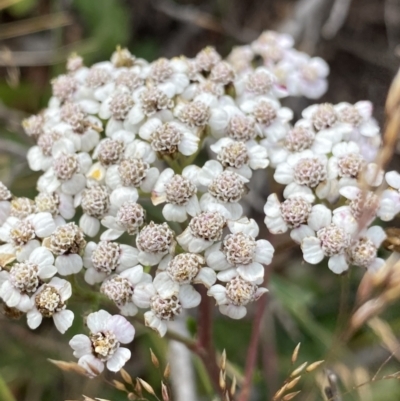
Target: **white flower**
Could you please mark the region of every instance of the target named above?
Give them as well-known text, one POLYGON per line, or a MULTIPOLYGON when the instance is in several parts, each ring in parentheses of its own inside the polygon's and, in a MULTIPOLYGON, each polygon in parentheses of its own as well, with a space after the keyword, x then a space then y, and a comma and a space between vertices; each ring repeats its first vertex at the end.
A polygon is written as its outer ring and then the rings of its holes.
POLYGON ((182 309, 194 308, 200 304, 201 298, 200 294, 189 284, 179 286, 179 284, 174 285, 165 272, 155 277, 153 283, 140 285, 135 286, 133 298, 135 304, 140 308, 150 308, 150 311, 146 312, 144 316, 146 325, 154 330, 163 338, 167 330, 167 321, 172 320, 181 313, 182 309))
POLYGON ((286 161, 289 155, 309 149, 316 154, 327 154, 331 152, 333 144, 337 143, 337 137, 334 137, 330 131, 322 131, 318 133, 315 133, 312 123, 308 120, 304 119, 297 121, 293 128, 291 128, 283 139, 277 142, 273 142, 267 138, 260 141, 260 145, 264 146, 268 150, 269 158, 273 167, 276 167, 277 165, 286 161))
POLYGON ((400 174, 395 171, 390 171, 385 174, 385 179, 390 188, 383 191, 380 198, 381 206, 379 217, 384 221, 388 221, 393 220, 396 215, 400 212, 400 174))
POLYGON ((144 69, 144 73, 153 84, 171 97, 182 93, 189 84, 189 79, 187 75, 187 65, 184 60, 177 58, 170 60, 164 58, 160 58, 152 63, 146 68, 144 69))
POLYGON ((7 218, 9 217, 11 208, 11 201, 12 195, 11 193, 5 185, 0 181, 0 226, 3 225, 7 218))
POLYGON ((162 154, 166 154, 168 155, 176 153, 178 151, 184 155, 189 156, 197 152, 200 139, 194 130, 177 121, 170 121, 164 122, 157 118, 151 118, 139 128, 139 136, 150 143, 153 150, 162 154))
POLYGON ((222 138, 209 147, 215 153, 217 153, 217 160, 221 162, 222 166, 228 170, 233 171, 241 175, 247 179, 250 179, 252 175, 252 170, 265 169, 269 164, 267 149, 265 147, 258 145, 256 141, 252 140, 245 142, 236 141, 230 138, 222 138))
POLYGON ((57 227, 56 230, 51 235, 51 236, 44 239, 43 244, 46 247, 56 256, 55 265, 60 275, 67 275, 79 273, 83 266, 81 254, 83 253, 86 243, 82 230, 74 223, 73 222, 57 227))
POLYGON ((176 243, 174 237, 174 232, 169 227, 167 223, 160 224, 156 224, 152 221, 142 229, 137 236, 136 241, 136 245, 139 250, 138 259, 142 265, 149 266, 157 265, 163 259, 165 255, 173 254, 175 249, 176 243))
POLYGON ((255 118, 263 137, 269 138, 271 142, 276 142, 285 137, 290 128, 288 123, 293 117, 293 112, 288 108, 282 107, 278 101, 267 97, 261 97, 256 100, 248 100, 242 103, 240 107, 245 113, 250 114, 255 118))
POLYGON ((380 136, 379 127, 376 120, 372 117, 373 107, 372 103, 369 101, 360 101, 352 105, 346 102, 342 102, 334 106, 336 111, 338 114, 340 121, 352 128, 346 132, 346 139, 354 141, 358 143, 360 137, 370 138, 380 136))
POLYGON ((72 219, 75 214, 75 210, 74 201, 72 196, 61 193, 56 192, 52 193, 46 193, 40 192, 35 198, 35 205, 37 213, 43 212, 47 212, 51 213, 55 221, 57 226, 65 223, 64 219, 72 219))
POLYGON ((305 229, 300 234, 298 240, 301 244, 304 260, 312 264, 316 264, 322 261, 325 257, 329 257, 328 266, 335 274, 340 274, 348 269, 348 262, 346 256, 346 251, 351 244, 352 237, 358 229, 358 224, 352 215, 341 209, 334 210, 332 218, 332 212, 326 207, 322 205, 316 205, 308 219, 308 226, 303 226, 305 229))
POLYGON ((387 236, 381 226, 372 226, 360 234, 359 237, 351 246, 347 251, 349 262, 353 265, 363 267, 370 271, 375 272, 384 265, 385 261, 382 259, 377 257, 377 251, 387 236))
POLYGON ((106 365, 108 370, 115 372, 119 372, 132 355, 129 349, 121 346, 121 344, 127 344, 133 341, 135 330, 133 326, 121 315, 112 315, 104 310, 98 310, 100 311, 89 314, 86 320, 86 323, 90 331, 90 335, 88 336, 81 334, 75 335, 69 343, 74 351, 74 357, 79 358, 78 364, 86 369, 89 376, 94 377, 101 373, 106 365))
POLYGON ((37 183, 37 187, 40 192, 52 193, 60 189, 61 192, 70 195, 75 195, 85 188, 86 183, 86 179, 85 175, 91 166, 92 164, 92 159, 88 153, 81 152, 77 154, 69 151, 72 149, 58 149, 55 154, 53 146, 53 161, 52 165, 39 179, 37 183))
POLYGON ((295 67, 293 69, 288 75, 286 81, 288 92, 293 96, 306 96, 307 98, 314 99, 320 98, 327 90, 328 86, 327 79, 326 79, 329 73, 329 66, 324 60, 318 57, 311 58, 304 53, 296 52, 296 57, 294 63, 295 67))
POLYGON ((166 257, 158 266, 159 271, 158 275, 167 275, 165 282, 171 281, 170 285, 177 289, 177 285, 196 284, 203 284, 208 288, 216 282, 216 274, 214 270, 209 267, 205 266, 205 259, 200 255, 193 253, 182 253, 173 257, 171 256, 166 257))
POLYGON ((220 281, 227 281, 239 274, 244 280, 258 284, 262 283, 264 276, 264 265, 270 264, 275 250, 268 240, 255 240, 259 232, 258 224, 252 219, 243 218, 235 222, 228 222, 228 226, 232 234, 227 235, 222 242, 217 243, 207 249, 205 254, 208 266, 219 272, 217 276, 220 281))
POLYGON ((259 287, 255 284, 245 280, 240 276, 236 276, 229 280, 225 287, 219 284, 213 285, 208 291, 208 295, 214 297, 219 307, 221 313, 228 316, 233 319, 241 319, 247 314, 246 305, 257 300, 265 293, 269 291, 265 288, 259 287))
POLYGON ((111 207, 110 208, 110 215, 106 215, 101 221, 102 225, 108 228, 101 236, 101 240, 113 240, 118 238, 125 232, 131 235, 136 234, 145 221, 145 212, 142 206, 137 203, 138 195, 136 188, 131 188, 121 187, 116 189, 111 193, 110 198, 111 207))
POLYGON ((313 203, 315 199, 313 195, 306 193, 298 192, 290 195, 284 202, 280 203, 276 194, 270 194, 264 207, 264 212, 266 216, 264 221, 267 227, 272 234, 280 234, 285 232, 289 229, 291 229, 291 237, 295 242, 298 236, 298 232, 304 229, 302 225, 307 224, 308 219, 314 207, 313 203))
POLYGON ((203 212, 191 219, 187 228, 177 237, 177 241, 184 250, 195 253, 199 253, 210 247, 216 241, 218 241, 222 238, 223 230, 226 225, 226 219, 220 212, 203 212))
POLYGON ((136 265, 116 275, 112 275, 103 282, 100 288, 100 292, 104 294, 112 301, 113 301, 120 310, 121 314, 127 316, 134 316, 138 311, 132 297, 135 286, 139 284, 147 284, 152 282, 152 278, 149 274, 143 273, 143 267, 140 265, 136 265))
POLYGON ((138 264, 137 254, 138 256, 138 250, 132 246, 106 241, 101 241, 97 244, 94 242, 89 242, 86 247, 83 257, 83 264, 86 269, 85 276, 85 281, 92 285, 103 281, 108 276, 114 273, 120 273, 138 264))
POLYGON ((56 224, 51 214, 47 212, 39 212, 41 213, 30 214, 29 216, 22 220, 16 217, 10 216, 0 228, 0 240, 4 242, 8 242, 13 245, 18 260, 21 261, 28 258, 33 249, 41 245, 40 244, 39 240, 50 235, 56 230, 56 224))
POLYGON ((54 276, 49 283, 41 286, 31 298, 33 306, 34 307, 27 312, 27 320, 28 326, 32 329, 36 329, 41 323, 44 317, 52 317, 57 330, 62 334, 72 325, 74 317, 74 313, 66 308, 66 301, 71 297, 72 293, 71 284, 67 281, 54 276))
POLYGON ((183 170, 181 175, 177 174, 170 168, 164 170, 159 177, 156 184, 153 189, 151 198, 154 205, 157 205, 164 202, 167 202, 162 211, 164 218, 168 221, 173 221, 182 222, 186 221, 188 214, 191 216, 195 216, 201 212, 200 205, 197 196, 197 188, 194 183, 196 179, 196 175, 198 171, 198 167, 194 166, 186 166, 183 170))
POLYGON ((257 68, 253 71, 245 74, 235 81, 235 87, 238 98, 242 100, 247 99, 253 99, 259 96, 265 96, 269 95, 273 98, 277 97, 278 98, 286 96, 288 93, 286 89, 279 84, 276 76, 267 68, 262 66, 257 68))
POLYGON ((238 203, 246 192, 245 184, 249 181, 242 176, 232 171, 226 170, 224 171, 222 166, 218 161, 211 160, 206 162, 198 174, 198 182, 202 185, 207 186, 208 192, 201 197, 200 204, 203 211, 217 211, 222 214, 227 218, 235 220, 241 217, 243 211, 242 206, 238 203))
POLYGON ((5 271, 0 271, 0 296, 9 307, 14 307, 24 312, 30 310, 33 306, 30 296, 37 291, 42 281, 50 278, 56 274, 57 270, 54 264, 54 258, 50 251, 42 247, 38 247, 30 254, 28 259, 12 265, 9 272, 5 271))
POLYGON ((310 189, 316 188, 317 196, 318 194, 319 186, 327 179, 327 157, 324 155, 315 154, 310 150, 305 150, 301 152, 289 155, 286 162, 279 164, 276 169, 274 175, 274 179, 279 183, 288 185, 288 191, 292 193, 292 188, 312 188, 310 189))

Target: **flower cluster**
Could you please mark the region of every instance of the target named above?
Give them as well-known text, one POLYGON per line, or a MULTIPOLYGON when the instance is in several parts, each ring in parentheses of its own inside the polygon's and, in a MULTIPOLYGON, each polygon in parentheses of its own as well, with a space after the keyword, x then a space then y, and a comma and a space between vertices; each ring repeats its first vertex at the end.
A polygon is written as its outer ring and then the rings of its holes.
POLYGON ((266 226, 273 235, 289 231, 293 240, 301 245, 305 261, 317 264, 327 257, 330 270, 340 274, 351 264, 375 270, 384 262, 376 254, 386 235, 379 226, 370 226, 376 216, 387 222, 400 212, 400 175, 395 172, 385 174, 373 161, 380 147, 380 133, 369 102, 313 105, 304 110, 302 118, 293 125, 293 111, 281 105, 281 98, 290 95, 304 95, 315 99, 325 93, 328 68, 323 60, 310 57, 293 49, 293 40, 285 35, 267 32, 249 46, 236 48, 225 61, 212 47, 205 48, 193 58, 159 59, 151 63, 135 57, 127 49, 118 49, 109 60, 87 67, 78 55, 68 59, 67 73, 54 79, 48 108, 22 122, 24 129, 36 142, 27 155, 29 166, 42 174, 37 183, 38 194, 34 200, 14 196, 4 185, 0 185, 0 295, 8 310, 27 315, 28 326, 35 330, 44 318, 51 318, 62 334, 73 324, 74 314, 66 305, 72 294, 71 275, 81 275, 101 302, 114 304, 122 314, 112 316, 103 309, 88 315, 86 323, 91 335, 77 335, 69 342, 80 363, 92 377, 102 372, 105 364, 110 371, 118 371, 130 357, 130 350, 119 345, 133 341, 134 329, 127 319, 143 308, 145 324, 162 336, 166 333, 169 321, 203 302, 201 293, 213 297, 221 313, 235 319, 244 318, 247 304, 255 301, 268 290, 263 287, 265 267, 271 264, 275 249, 269 241, 258 238, 260 230, 256 221, 246 216, 242 204, 255 170, 274 168, 274 181, 284 185, 282 202, 277 194, 270 194, 264 208, 266 226), (252 62, 255 56, 261 56, 263 64, 254 68, 252 62), (213 157, 203 163, 207 143, 213 157), (335 206, 343 197, 348 200, 345 206, 335 206), (79 210, 79 222, 70 221, 79 210), (378 196, 371 190, 382 187, 378 196))

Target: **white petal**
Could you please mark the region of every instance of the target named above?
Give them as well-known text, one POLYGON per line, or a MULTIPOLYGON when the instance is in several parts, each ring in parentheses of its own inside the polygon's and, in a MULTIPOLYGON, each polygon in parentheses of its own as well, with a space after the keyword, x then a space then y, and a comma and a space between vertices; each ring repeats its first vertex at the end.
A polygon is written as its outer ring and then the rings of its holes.
POLYGON ((106 326, 106 330, 113 332, 115 334, 118 341, 123 344, 127 344, 132 342, 135 334, 135 330, 131 323, 127 319, 120 315, 112 315, 108 320, 106 326))
POLYGON ((76 358, 80 358, 84 355, 93 353, 92 352, 92 344, 88 336, 82 334, 78 334, 73 337, 69 342, 69 344, 74 351, 73 354, 76 358))
POLYGON ((210 288, 215 283, 217 278, 214 270, 208 267, 202 267, 196 277, 194 278, 193 283, 198 284, 202 284, 206 286, 206 288, 210 288))
POLYGON ((294 229, 290 232, 290 236, 294 242, 300 244, 305 237, 310 237, 315 236, 315 232, 307 225, 300 225, 300 226, 294 229))
POLYGON ((324 256, 319 239, 315 237, 307 237, 305 238, 304 238, 301 244, 301 248, 303 252, 303 256, 305 261, 312 264, 317 264, 323 260, 324 256))
POLYGON ((140 308, 148 308, 150 304, 150 298, 156 294, 156 291, 152 283, 148 283, 150 284, 145 284, 136 286, 134 290, 133 299, 134 303, 140 308))
POLYGON ((293 180, 293 168, 286 163, 283 163, 278 165, 275 171, 274 176, 275 181, 282 184, 290 184, 293 180))
POLYGON ((245 280, 252 282, 254 282, 264 278, 264 268, 260 263, 254 262, 247 265, 240 265, 237 269, 238 274, 245 280))
POLYGON ((41 238, 43 238, 49 236, 55 231, 56 227, 54 220, 51 214, 47 212, 43 212, 33 215, 31 219, 30 219, 35 230, 36 235, 41 238))
POLYGON ((85 355, 81 357, 78 361, 78 365, 82 366, 87 372, 90 377, 94 377, 100 374, 104 369, 104 363, 102 362, 93 355, 89 354, 91 355, 85 355))
POLYGON ((61 187, 63 192, 66 194, 71 195, 76 195, 76 194, 84 189, 86 184, 86 179, 84 175, 80 174, 76 174, 69 180, 64 182, 61 187))
POLYGON ((332 211, 325 206, 320 204, 313 206, 310 214, 308 218, 308 224, 313 230, 317 231, 322 228, 327 226, 331 223, 332 217, 332 211))
POLYGON ((256 247, 254 255, 254 262, 257 262, 263 264, 268 265, 271 263, 274 253, 274 248, 270 242, 266 240, 261 239, 261 240, 256 241, 256 247))
POLYGON ((141 265, 137 265, 124 271, 120 274, 120 278, 121 277, 128 279, 131 284, 134 285, 140 282, 142 278, 143 274, 143 268, 141 265))
POLYGON ((225 254, 219 250, 221 244, 217 244, 212 247, 212 251, 207 254, 206 253, 206 258, 208 266, 217 271, 224 270, 228 268, 232 267, 227 260, 225 254))
POLYGON ((391 187, 396 189, 400 189, 400 174, 396 171, 390 171, 385 174, 385 178, 387 182, 391 187))
POLYGON ((81 217, 79 223, 79 225, 85 235, 92 237, 96 236, 100 229, 100 222, 97 218, 87 215, 89 214, 84 213, 81 217))
POLYGON ((179 300, 183 308, 187 309, 192 308, 193 308, 199 305, 201 301, 201 295, 195 290, 193 286, 189 285, 183 285, 180 287, 179 294, 179 300))
POLYGON ((96 334, 96 333, 104 331, 107 327, 108 320, 113 316, 105 310, 99 310, 99 311, 92 313, 87 316, 86 323, 91 333, 96 334))
POLYGON ((174 205, 170 203, 166 203, 163 208, 162 213, 164 217, 167 221, 183 223, 187 218, 186 206, 174 205))
POLYGON ((130 358, 131 356, 131 351, 128 349, 120 346, 110 360, 107 361, 106 365, 108 370, 113 371, 111 372, 116 372, 120 371, 125 364, 130 358))
POLYGON ((39 248, 34 249, 30 255, 29 257, 29 261, 36 264, 40 266, 45 265, 52 265, 54 262, 54 257, 52 253, 46 248, 42 247, 37 247, 39 248))
POLYGON ((144 314, 145 322, 146 326, 150 327, 158 333, 160 337, 164 336, 167 330, 167 326, 165 322, 156 317, 152 311, 149 311, 144 314))
POLYGON ((156 290, 162 298, 169 298, 179 293, 179 289, 180 287, 178 283, 172 281, 168 274, 166 272, 162 272, 157 275, 154 279, 153 284, 156 290))
POLYGON ((220 304, 219 309, 221 313, 228 316, 233 319, 241 319, 247 314, 247 310, 244 306, 226 305, 221 305, 220 304))
POLYGON ((137 256, 138 256, 139 251, 135 248, 131 246, 123 244, 120 244, 121 251, 120 258, 120 265, 124 266, 125 267, 131 267, 137 264, 138 262, 137 256))
POLYGON ((96 271, 93 267, 89 267, 85 272, 84 278, 86 282, 90 285, 94 285, 94 284, 102 282, 107 276, 107 274, 103 272, 100 272, 96 271))
POLYGON ((328 266, 331 271, 337 274, 340 274, 347 270, 348 270, 348 264, 346 260, 346 258, 344 254, 341 254, 337 255, 331 256, 328 262, 328 266))
POLYGON ((27 313, 27 323, 29 327, 30 328, 34 330, 35 329, 41 324, 43 318, 39 311, 35 308, 28 312, 27 313))
POLYGON ((83 266, 82 258, 79 255, 75 254, 71 254, 67 255, 61 255, 56 258, 55 265, 57 268, 59 274, 64 276, 65 275, 75 274, 80 272, 83 266))
POLYGON ((64 334, 72 325, 74 318, 74 314, 72 311, 68 310, 63 310, 54 314, 53 319, 55 325, 58 331, 62 334, 64 334))
POLYGON ((382 227, 378 226, 371 226, 367 231, 366 236, 372 241, 376 248, 379 248, 384 240, 387 238, 386 234, 382 227))

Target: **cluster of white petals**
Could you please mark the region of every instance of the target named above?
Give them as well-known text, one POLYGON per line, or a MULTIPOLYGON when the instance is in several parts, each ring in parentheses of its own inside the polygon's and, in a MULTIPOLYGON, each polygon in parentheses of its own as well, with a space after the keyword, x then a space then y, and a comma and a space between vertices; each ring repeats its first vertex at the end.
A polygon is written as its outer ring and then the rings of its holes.
MULTIPOLYGON (((30 329, 38 328, 44 318, 52 318, 57 329, 63 334, 72 325, 75 314, 66 306, 72 295, 71 276, 80 275, 85 288, 82 295, 117 307, 121 314, 112 316, 104 310, 92 311, 85 320, 91 335, 76 334, 69 343, 89 376, 96 376, 106 368, 118 372, 130 357, 130 351, 120 345, 132 342, 135 331, 126 318, 143 310, 145 324, 162 336, 167 332, 169 322, 185 310, 197 307, 208 296, 214 299, 221 313, 235 319, 244 318, 247 306, 268 291, 263 286, 266 266, 272 264, 274 245, 260 237, 260 229, 256 221, 248 216, 243 202, 258 171, 272 168, 275 182, 283 185, 281 194, 270 193, 264 207, 266 225, 271 234, 290 232, 290 236, 302 249, 305 261, 316 265, 325 259, 332 272, 343 273, 351 264, 375 271, 385 262, 376 255, 385 237, 384 229, 373 223, 376 217, 388 222, 400 212, 400 175, 393 171, 385 174, 374 161, 381 144, 381 136, 369 102, 312 105, 304 110, 300 119, 293 122, 294 112, 281 104, 285 96, 321 97, 327 89, 328 65, 321 59, 295 51, 292 37, 268 31, 248 46, 236 47, 225 61, 212 47, 205 48, 193 58, 160 59, 150 63, 131 55, 127 49, 118 49, 109 60, 87 67, 77 55, 68 60, 66 73, 52 80, 53 93, 47 108, 22 122, 24 129, 36 142, 27 155, 29 166, 41 174, 37 183, 38 194, 34 200, 15 196, 0 182, 0 297, 8 309, 26 315, 30 329), (77 211, 79 221, 71 221, 77 211)), ((257 185, 266 187, 267 173, 257 185)), ((83 291, 79 283, 73 291, 83 291)))

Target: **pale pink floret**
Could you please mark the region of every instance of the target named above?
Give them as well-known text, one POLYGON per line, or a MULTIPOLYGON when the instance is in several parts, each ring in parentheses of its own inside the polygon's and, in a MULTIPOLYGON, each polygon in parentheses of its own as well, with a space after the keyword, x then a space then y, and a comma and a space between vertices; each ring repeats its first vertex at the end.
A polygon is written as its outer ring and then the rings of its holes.
POLYGON ((93 377, 101 373, 104 369, 105 364, 108 370, 115 372, 119 371, 131 357, 131 353, 129 349, 120 346, 120 344, 127 344, 133 341, 135 330, 133 326, 121 315, 112 315, 104 310, 98 310, 100 311, 89 314, 86 322, 91 334, 90 337, 82 334, 77 335, 72 338, 69 344, 73 348, 75 357, 79 358, 78 364, 85 368, 89 376, 93 377))

